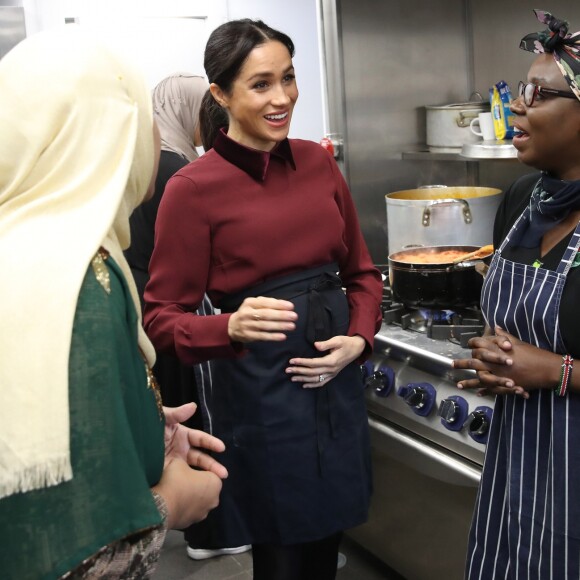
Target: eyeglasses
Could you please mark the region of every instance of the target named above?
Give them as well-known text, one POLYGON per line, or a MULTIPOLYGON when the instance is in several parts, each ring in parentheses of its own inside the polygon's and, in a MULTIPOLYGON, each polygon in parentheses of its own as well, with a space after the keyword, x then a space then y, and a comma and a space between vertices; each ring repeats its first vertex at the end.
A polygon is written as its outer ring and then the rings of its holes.
POLYGON ((568 91, 564 91, 538 86, 532 83, 525 83, 521 80, 518 85, 518 95, 523 98, 525 105, 531 107, 539 94, 542 98, 548 95, 569 98, 576 98, 575 94, 568 91))

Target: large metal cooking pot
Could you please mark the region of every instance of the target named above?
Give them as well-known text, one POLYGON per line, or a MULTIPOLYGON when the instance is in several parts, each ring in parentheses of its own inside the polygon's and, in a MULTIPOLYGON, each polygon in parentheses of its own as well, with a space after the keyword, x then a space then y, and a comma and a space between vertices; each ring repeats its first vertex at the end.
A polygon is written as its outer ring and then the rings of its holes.
POLYGON ((470 124, 473 119, 478 117, 479 113, 489 111, 490 104, 481 100, 462 103, 426 106, 426 143, 430 151, 436 152, 457 151, 464 145, 478 142, 482 140, 470 130, 470 124))
POLYGON ((389 267, 389 279, 394 299, 407 306, 437 309, 451 309, 471 306, 479 303, 483 280, 482 276, 476 271, 475 265, 480 261, 490 257, 491 253, 476 260, 472 260, 455 264, 450 261, 443 260, 438 263, 426 263, 410 261, 419 254, 429 254, 433 255, 450 250, 456 250, 467 253, 477 250, 480 246, 464 246, 447 245, 416 248, 406 250, 389 255, 388 259, 389 267))
POLYGON ((495 214, 503 195, 501 189, 485 187, 443 187, 403 190, 386 194, 386 203, 388 244, 390 254, 399 251, 409 246, 459 245, 464 244, 480 246, 492 243, 495 214))

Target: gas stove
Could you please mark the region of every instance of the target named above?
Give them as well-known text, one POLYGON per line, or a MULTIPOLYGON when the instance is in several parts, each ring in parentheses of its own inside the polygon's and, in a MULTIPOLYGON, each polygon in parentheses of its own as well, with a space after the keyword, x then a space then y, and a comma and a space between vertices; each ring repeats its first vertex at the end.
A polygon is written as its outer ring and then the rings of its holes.
POLYGON ((381 307, 384 323, 392 325, 418 333, 424 334, 429 338, 454 342, 466 348, 470 338, 482 335, 485 324, 480 308, 470 307, 457 310, 435 310, 420 308, 411 308, 395 301, 392 296, 391 290, 388 286, 383 289, 383 297, 381 307))
POLYGON ((483 334, 484 324, 480 311, 475 307, 460 311, 430 311, 409 308, 392 300, 390 289, 385 287, 382 307, 383 323, 375 338, 372 356, 363 367, 373 469, 374 491, 368 523, 348 532, 356 541, 406 577, 420 580, 463 577, 463 572, 469 529, 482 469, 494 402, 493 397, 479 397, 474 391, 457 389, 458 380, 475 377, 474 372, 452 368, 453 359, 471 357, 471 352, 466 346, 470 337, 483 334))
POLYGON ((475 372, 452 369, 452 360, 458 358, 470 358, 471 352, 467 347, 468 340, 483 333, 485 324, 480 310, 475 307, 457 311, 438 311, 409 308, 394 301, 387 285, 384 290, 382 306, 383 324, 375 339, 373 355, 364 368, 367 404, 370 415, 386 421, 407 433, 477 465, 482 465, 490 422, 493 411, 493 397, 480 397, 474 391, 457 389, 456 385, 459 380, 473 377, 475 372))
POLYGON ((371 415, 388 422, 407 432, 409 436, 419 438, 434 446, 442 448, 478 465, 482 465, 489 426, 493 410, 493 397, 478 397, 473 391, 457 389, 456 385, 459 380, 474 377, 474 372, 452 369, 452 360, 456 358, 470 358, 470 350, 450 340, 436 340, 423 333, 384 323, 375 338, 373 357, 365 363, 367 408, 371 415))

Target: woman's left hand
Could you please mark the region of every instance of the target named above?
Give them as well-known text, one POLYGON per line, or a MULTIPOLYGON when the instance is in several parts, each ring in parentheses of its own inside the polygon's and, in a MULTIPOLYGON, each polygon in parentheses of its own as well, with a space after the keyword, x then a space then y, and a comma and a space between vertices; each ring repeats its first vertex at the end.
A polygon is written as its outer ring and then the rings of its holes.
POLYGON ((324 352, 328 351, 327 355, 317 358, 294 358, 289 361, 290 366, 286 369, 286 373, 292 375, 291 381, 303 383, 303 388, 312 388, 324 386, 338 374, 342 369, 360 356, 365 348, 365 341, 362 337, 357 335, 352 337, 342 335, 333 337, 326 341, 314 342, 315 349, 324 352))
POLYGON ((185 461, 191 466, 206 471, 212 472, 223 480, 228 477, 227 469, 212 457, 200 449, 203 448, 215 452, 221 452, 225 450, 225 445, 221 440, 205 432, 189 428, 181 424, 192 416, 196 409, 195 403, 190 403, 174 408, 163 407, 166 421, 164 437, 165 443, 165 464, 177 457, 185 461))
POLYGON ((469 339, 469 345, 472 349, 472 359, 453 360, 453 368, 477 370, 478 378, 462 381, 457 385, 461 388, 479 388, 481 393, 501 394, 512 393, 528 397, 527 391, 540 388, 554 388, 560 363, 560 356, 522 341, 497 326, 494 336, 469 339), (556 376, 552 376, 555 368, 556 376))

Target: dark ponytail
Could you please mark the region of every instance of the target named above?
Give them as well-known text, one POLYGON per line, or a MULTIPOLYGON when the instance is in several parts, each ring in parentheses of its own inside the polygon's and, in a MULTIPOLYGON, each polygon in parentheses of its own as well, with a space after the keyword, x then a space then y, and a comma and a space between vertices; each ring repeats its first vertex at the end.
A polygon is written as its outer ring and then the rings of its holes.
MULTIPOLYGON (((206 45, 204 56, 204 66, 209 82, 217 84, 225 94, 230 94, 233 83, 238 76, 243 65, 251 51, 255 48, 271 40, 280 42, 288 49, 290 56, 294 57, 294 45, 291 39, 286 34, 271 28, 259 20, 241 19, 225 23, 214 30, 211 34, 206 45)), ((208 89, 203 99, 200 111, 200 129, 203 146, 206 151, 212 147, 220 128, 227 128, 229 122, 227 113, 215 100, 208 89)))
POLYGON ((229 119, 227 113, 215 100, 208 89, 203 97, 200 109, 199 120, 200 132, 203 149, 207 151, 213 147, 213 144, 220 128, 228 129, 229 123, 229 119))

